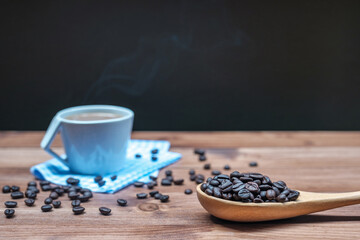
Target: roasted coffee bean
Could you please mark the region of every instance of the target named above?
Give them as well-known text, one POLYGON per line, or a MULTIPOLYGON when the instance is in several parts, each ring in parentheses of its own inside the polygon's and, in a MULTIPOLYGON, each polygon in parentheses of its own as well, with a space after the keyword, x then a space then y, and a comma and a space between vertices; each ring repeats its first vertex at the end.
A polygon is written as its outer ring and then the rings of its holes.
POLYGON ((11 191, 11 190, 10 186, 6 185, 4 187, 3 185, 2 192, 5 193, 10 193, 11 191))
POLYGON ((88 191, 86 192, 85 193, 84 191, 83 196, 88 198, 89 199, 93 197, 93 196, 92 192, 88 191))
POLYGON ((213 192, 213 196, 216 197, 221 198, 222 194, 220 188, 216 187, 214 187, 213 192))
POLYGON ((127 205, 127 201, 123 199, 117 199, 117 201, 118 205, 122 206, 126 206, 127 205))
POLYGON ((39 193, 40 192, 39 189, 33 186, 29 186, 28 188, 27 186, 27 191, 31 191, 35 193, 39 193))
POLYGON ((44 205, 41 207, 41 209, 43 212, 48 212, 52 210, 52 206, 48 204, 44 205))
POLYGON ((287 197, 290 201, 294 201, 299 197, 300 193, 298 191, 292 190, 291 190, 287 197))
POLYGON ((137 182, 139 181, 133 183, 134 187, 135 187, 139 188, 144 186, 145 183, 143 182, 137 182))
POLYGON ((143 156, 140 154, 135 154, 136 159, 137 158, 141 158, 143 156))
POLYGON ((245 189, 241 189, 238 193, 239 198, 243 200, 246 199, 250 199, 252 194, 251 193, 249 190, 245 189))
POLYGON ((32 199, 28 198, 30 199, 25 199, 24 201, 27 206, 34 206, 32 205, 36 202, 34 201, 36 200, 32 199))
POLYGON ((194 192, 190 189, 187 189, 183 192, 188 195, 193 193, 194 192))
POLYGON ((230 174, 230 178, 235 178, 233 177, 237 178, 240 178, 241 176, 241 174, 237 171, 235 171, 230 174))
POLYGON ((63 186, 63 189, 65 193, 68 193, 70 188, 70 186, 63 186))
POLYGON ((160 151, 158 149, 154 149, 152 150, 151 151, 152 154, 156 154, 160 151))
POLYGON ((240 191, 242 189, 246 188, 246 184, 242 183, 235 183, 237 184, 232 185, 232 191, 236 193, 240 191))
POLYGON ((208 188, 205 190, 205 192, 206 194, 212 196, 213 194, 213 190, 212 190, 208 188))
POLYGON ((94 178, 94 182, 98 183, 98 182, 102 180, 104 178, 101 176, 97 176, 94 178))
POLYGON ((224 170, 230 170, 231 169, 229 165, 225 165, 224 168, 224 170))
POLYGON ((7 201, 4 203, 7 208, 15 208, 17 206, 17 202, 13 201, 7 201))
POLYGON ((258 195, 260 195, 262 199, 266 199, 266 190, 262 191, 260 191, 260 194, 258 195))
POLYGON ((140 193, 136 194, 136 197, 139 199, 143 199, 147 198, 147 194, 145 193, 140 193))
POLYGON ((273 182, 273 186, 274 186, 280 190, 280 191, 284 190, 284 189, 286 185, 285 186, 281 183, 283 182, 277 181, 279 182, 273 182))
MULTIPOLYGON (((85 210, 85 208, 80 206, 76 206, 78 207, 74 207, 72 210, 75 215, 77 215, 82 214, 85 210)), ((103 215, 107 215, 109 214, 105 214, 103 215)))
POLYGON ((150 190, 154 188, 155 185, 153 181, 151 182, 150 182, 146 184, 148 189, 150 189, 150 190))
POLYGON ((80 200, 80 202, 87 202, 90 198, 90 197, 83 195, 82 195, 78 197, 78 200, 80 200))
POLYGON ((172 182, 173 182, 173 177, 171 176, 166 176, 166 180, 167 179, 172 182))
POLYGON ((153 161, 157 161, 158 158, 156 156, 152 156, 151 160, 153 161))
POLYGON ((206 159, 207 159, 205 155, 200 155, 199 157, 199 161, 206 161, 206 159))
POLYGON ((207 188, 211 190, 215 189, 213 188, 215 187, 209 184, 207 184, 207 188))
POLYGON ((262 184, 267 185, 271 185, 272 183, 269 177, 267 176, 263 176, 262 183, 262 184))
POLYGON ((175 185, 182 185, 184 183, 184 179, 177 179, 173 181, 175 185))
POLYGON ((25 192, 25 195, 27 198, 36 199, 37 195, 35 192, 28 190, 25 192))
POLYGON ((169 180, 165 178, 166 179, 162 179, 161 184, 163 186, 171 186, 172 184, 173 183, 169 180))
POLYGON ((61 201, 57 200, 52 202, 54 208, 59 208, 61 205, 61 201))
POLYGON ((9 218, 13 217, 14 213, 15 215, 15 210, 13 209, 6 209, 5 208, 4 213, 7 218, 9 218))
POLYGON ((286 196, 290 193, 290 190, 289 189, 286 189, 280 193, 286 196))
POLYGON ((169 199, 169 195, 163 195, 160 197, 160 201, 163 202, 167 202, 169 199))
POLYGON ((264 191, 269 189, 272 187, 269 185, 261 185, 259 186, 260 190, 264 191))
POLYGON ((159 198, 163 195, 160 193, 156 193, 154 196, 155 199, 161 199, 159 198))
POLYGON ((37 185, 38 184, 34 181, 30 181, 29 183, 28 181, 28 186, 32 186, 36 187, 37 185))
POLYGON ((211 166, 208 162, 207 164, 205 164, 203 168, 206 170, 208 170, 212 167, 211 166))
POLYGON ((105 185, 106 183, 106 181, 105 180, 101 180, 98 182, 98 186, 101 187, 105 185))
POLYGON ((262 180, 264 176, 262 174, 256 173, 252 173, 248 176, 251 178, 255 180, 258 179, 258 180, 262 180))
POLYGON ((14 192, 16 192, 20 190, 20 187, 19 186, 15 186, 15 185, 11 187, 11 191, 14 192))
POLYGON ((42 191, 48 191, 52 190, 52 187, 49 185, 42 185, 41 187, 42 191))
POLYGON ((257 179, 257 180, 252 181, 255 183, 259 186, 261 185, 261 181, 257 179))
POLYGON ((190 175, 190 181, 195 181, 196 177, 196 175, 190 175))
POLYGON ((228 180, 231 178, 227 175, 224 174, 220 174, 216 176, 219 180, 220 179, 228 180))
POLYGON ((59 195, 55 192, 51 192, 53 193, 50 193, 49 197, 53 199, 54 201, 54 199, 58 199, 59 197, 59 195))
POLYGON ((222 199, 223 198, 227 200, 232 200, 232 194, 230 193, 224 193, 223 191, 222 195, 222 199))
POLYGON ((172 171, 170 170, 166 170, 165 173, 166 176, 172 176, 172 171))
POLYGON ((99 210, 102 215, 109 215, 111 213, 111 209, 106 207, 100 207, 99 210))
POLYGON ((204 155, 205 154, 205 150, 201 149, 196 149, 195 148, 194 153, 200 155, 204 155))
POLYGON ((200 174, 196 175, 196 178, 203 179, 204 180, 205 179, 204 175, 200 174))
POLYGON ((152 197, 156 196, 154 195, 160 192, 158 191, 152 191, 148 194, 152 197))
POLYGON ((71 203, 72 206, 75 207, 80 206, 81 202, 80 200, 73 200, 71 203))
POLYGON ((198 184, 204 183, 203 182, 204 180, 200 178, 198 178, 194 181, 198 184))
POLYGON ((152 181, 156 181, 157 179, 157 177, 155 176, 151 176, 149 177, 152 181))
POLYGON ((281 192, 277 187, 274 186, 272 188, 275 192, 277 197, 281 192))
POLYGON ((212 173, 212 175, 216 175, 214 176, 219 175, 221 174, 221 172, 217 170, 213 170, 212 173))
POLYGON ((217 180, 211 180, 210 183, 212 186, 219 186, 220 184, 221 183, 217 180))
POLYGON ((72 200, 74 200, 78 198, 79 196, 79 194, 73 191, 72 191, 68 193, 68 198, 72 200))
POLYGON ((266 197, 268 200, 272 200, 276 198, 276 192, 272 189, 268 189, 266 192, 266 197))
POLYGON ((16 192, 12 192, 11 195, 12 200, 13 199, 17 199, 24 198, 24 196, 23 192, 18 191, 16 192))
POLYGON ((117 179, 117 175, 113 175, 112 177, 111 175, 111 180, 113 181, 117 179))
POLYGON ((207 189, 208 184, 206 183, 202 183, 200 187, 201 190, 204 191, 207 189))
POLYGON ((71 177, 70 177, 66 180, 67 184, 72 185, 78 185, 80 181, 81 180, 71 177))
POLYGON ((241 179, 239 180, 245 183, 247 182, 251 182, 254 180, 252 178, 248 177, 244 177, 246 176, 238 178, 241 179))
POLYGON ((189 171, 189 175, 195 175, 195 170, 191 169, 189 171))
POLYGON ((254 201, 256 203, 263 203, 264 201, 260 198, 255 198, 254 201))
POLYGON ((46 204, 51 204, 53 200, 53 199, 49 197, 45 199, 44 202, 46 204))
POLYGON ((251 167, 257 167, 258 165, 258 163, 254 161, 252 162, 250 162, 249 165, 251 167))
POLYGON ((260 190, 257 184, 253 182, 248 182, 245 184, 245 188, 251 192, 251 193, 256 194, 260 192, 260 190))
POLYGON ((52 184, 48 181, 44 180, 42 181, 40 181, 39 185, 40 183, 40 186, 48 185, 52 184))
POLYGON ((234 184, 239 183, 243 184, 244 183, 240 180, 236 178, 232 178, 232 183, 234 184))
POLYGON ((212 180, 214 180, 210 177, 208 177, 206 181, 208 183, 212 180))
POLYGON ((63 188, 57 188, 59 189, 55 189, 52 191, 58 194, 58 196, 63 196, 64 192, 65 192, 63 188))
POLYGON ((276 200, 279 202, 285 202, 286 198, 286 195, 280 194, 280 195, 276 197, 276 200))

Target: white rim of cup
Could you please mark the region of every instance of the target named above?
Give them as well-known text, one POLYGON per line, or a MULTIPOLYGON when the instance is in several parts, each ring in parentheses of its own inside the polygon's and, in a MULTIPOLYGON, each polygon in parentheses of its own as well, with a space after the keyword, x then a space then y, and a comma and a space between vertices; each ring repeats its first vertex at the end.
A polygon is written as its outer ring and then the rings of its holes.
POLYGON ((131 110, 127 108, 118 106, 110 105, 81 105, 83 106, 78 106, 67 108, 62 110, 57 113, 57 117, 63 122, 67 123, 80 124, 91 124, 104 123, 108 123, 122 121, 126 120, 133 117, 135 113, 131 110), (111 119, 97 120, 90 121, 70 120, 65 118, 64 115, 71 115, 77 112, 83 112, 88 110, 113 110, 119 112, 123 113, 122 114, 126 113, 124 117, 111 119))

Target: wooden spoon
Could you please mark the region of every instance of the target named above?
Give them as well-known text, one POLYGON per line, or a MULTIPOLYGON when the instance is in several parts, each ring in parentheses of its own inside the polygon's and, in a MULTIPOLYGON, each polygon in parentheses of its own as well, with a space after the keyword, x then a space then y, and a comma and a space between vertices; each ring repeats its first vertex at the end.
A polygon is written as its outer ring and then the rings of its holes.
POLYGON ((232 221, 247 222, 253 222, 274 220, 294 217, 307 214, 326 210, 360 203, 360 191, 343 193, 318 193, 299 191, 301 196, 295 201, 283 203, 245 203, 234 201, 226 200, 207 195, 200 188, 200 183, 196 189, 198 198, 202 206, 211 214, 219 218, 232 221))

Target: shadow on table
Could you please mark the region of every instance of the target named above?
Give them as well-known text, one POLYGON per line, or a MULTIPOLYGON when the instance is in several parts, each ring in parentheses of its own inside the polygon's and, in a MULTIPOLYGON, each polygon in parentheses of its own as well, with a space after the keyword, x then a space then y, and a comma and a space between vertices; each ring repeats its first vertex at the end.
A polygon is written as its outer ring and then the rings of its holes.
POLYGON ((231 229, 243 231, 252 231, 261 229, 272 228, 279 226, 287 225, 292 224, 317 223, 332 222, 356 221, 360 221, 360 216, 347 216, 325 215, 316 214, 312 215, 307 215, 286 219, 270 221, 262 222, 247 223, 227 221, 210 215, 210 219, 213 223, 218 224, 231 229))

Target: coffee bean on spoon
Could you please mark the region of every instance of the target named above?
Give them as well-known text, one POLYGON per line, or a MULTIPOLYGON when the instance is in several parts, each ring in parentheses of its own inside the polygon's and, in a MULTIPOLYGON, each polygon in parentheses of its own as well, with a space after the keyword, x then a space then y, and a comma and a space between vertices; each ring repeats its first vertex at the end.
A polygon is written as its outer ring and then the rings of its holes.
POLYGON ((17 202, 13 201, 8 201, 4 202, 4 205, 8 208, 15 208, 17 206, 17 202))
POLYGON ((109 215, 111 213, 111 209, 106 207, 100 207, 99 210, 102 215, 109 215))
POLYGON ((73 207, 73 209, 72 210, 75 215, 79 215, 83 213, 85 210, 85 208, 80 206, 76 206, 78 207, 73 207))
POLYGON ((33 199, 28 198, 30 199, 25 199, 24 201, 27 206, 33 206, 35 202, 35 200, 33 199))

